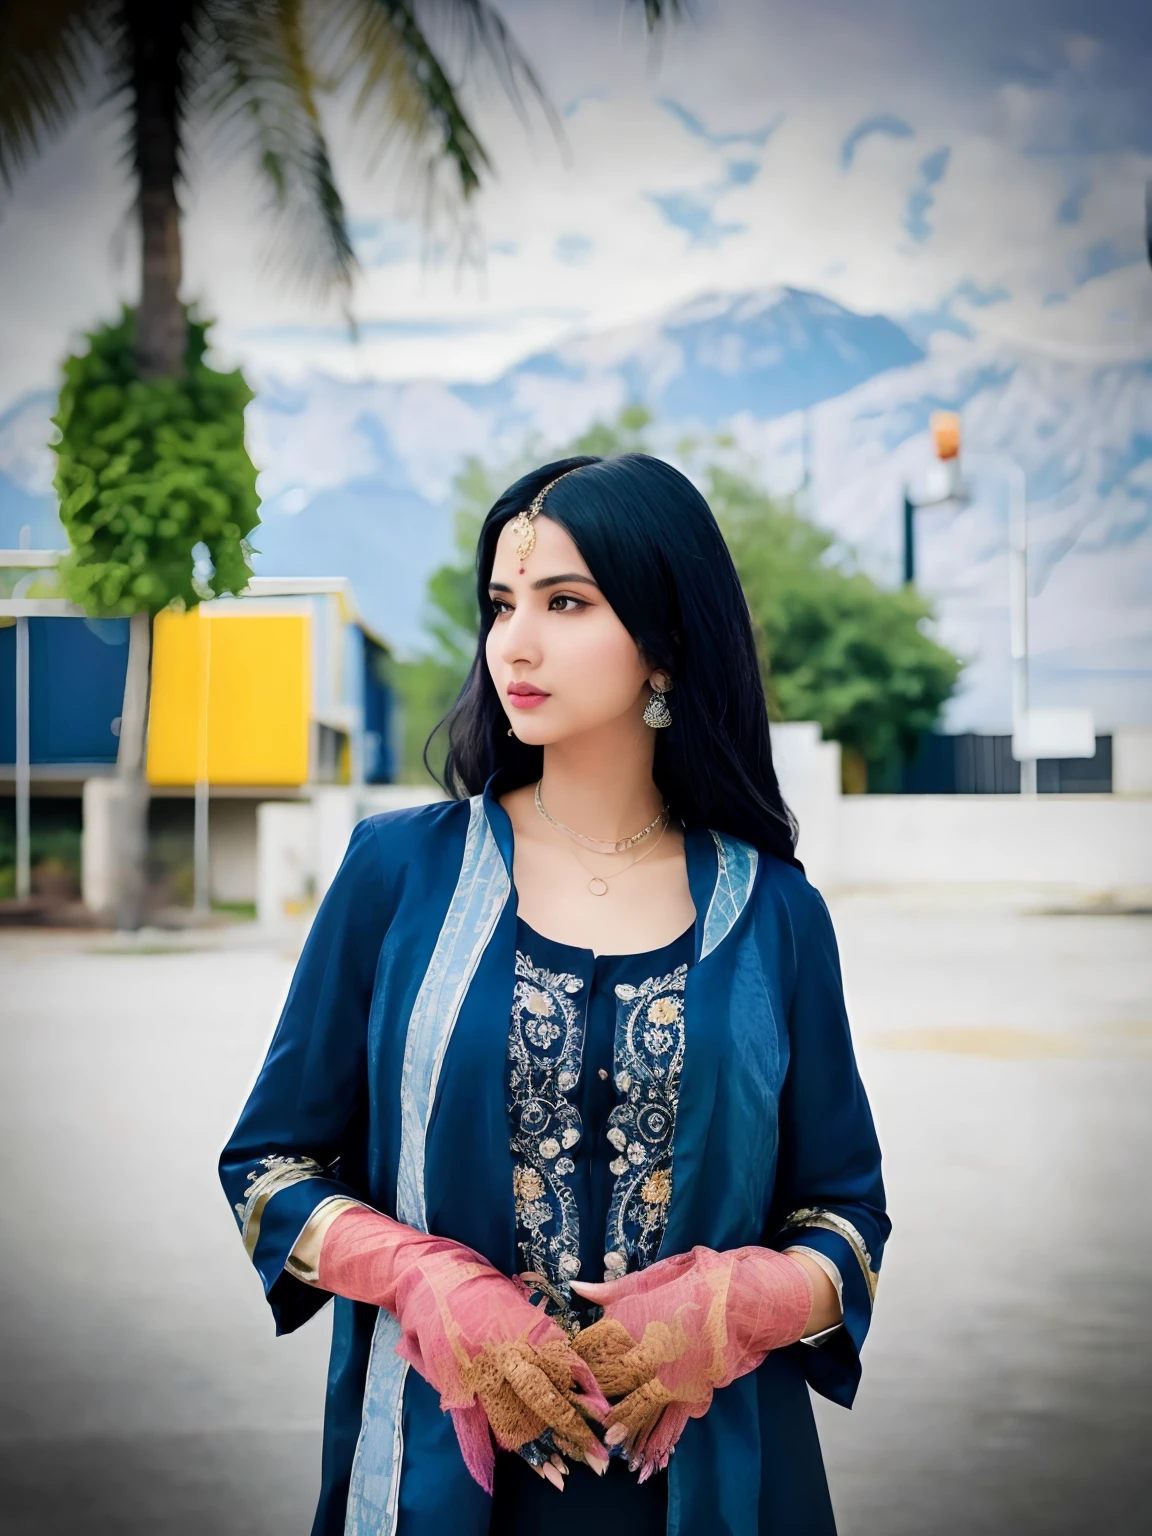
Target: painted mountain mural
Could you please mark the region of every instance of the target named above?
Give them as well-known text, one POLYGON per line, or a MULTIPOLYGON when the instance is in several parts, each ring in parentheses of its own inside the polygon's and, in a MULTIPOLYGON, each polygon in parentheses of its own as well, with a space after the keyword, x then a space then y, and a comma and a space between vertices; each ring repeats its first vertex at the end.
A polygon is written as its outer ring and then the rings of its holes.
MULTIPOLYGON (((571 339, 523 360, 492 382, 349 382, 312 373, 294 381, 262 377, 250 415, 250 436, 265 498, 258 569, 265 574, 348 574, 367 618, 404 650, 418 646, 425 579, 450 549, 452 479, 468 454, 505 464, 531 440, 542 453, 635 401, 651 410, 653 448, 673 460, 684 437, 725 431, 736 445, 726 450, 778 492, 794 491, 808 473, 807 511, 837 534, 878 581, 900 580, 902 490, 930 497, 932 468, 925 427, 934 409, 962 412, 969 500, 918 513, 918 581, 936 603, 940 637, 970 662, 946 720, 951 729, 1003 730, 1009 719, 1005 459, 1022 464, 1029 486, 1032 678, 1035 703, 1091 706, 1101 729, 1152 718, 1152 359, 1067 357, 972 332, 858 314, 819 294, 787 288, 759 292, 706 295, 643 324, 571 339)), ((0 543, 10 547, 27 524, 37 546, 60 544, 50 492, 49 394, 27 395, 0 418, 0 543)))

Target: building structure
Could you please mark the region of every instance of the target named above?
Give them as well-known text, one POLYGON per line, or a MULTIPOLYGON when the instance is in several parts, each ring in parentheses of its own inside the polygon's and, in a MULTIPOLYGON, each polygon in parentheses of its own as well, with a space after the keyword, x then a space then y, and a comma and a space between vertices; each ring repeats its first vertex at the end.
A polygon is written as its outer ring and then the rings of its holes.
MULTIPOLYGON (((151 787, 150 872, 158 903, 179 906, 191 896, 196 797, 206 810, 207 894, 217 904, 254 907, 256 896, 256 809, 265 800, 309 800, 320 785, 380 785, 393 780, 397 758, 389 645, 361 619, 347 579, 253 578, 244 595, 207 601, 188 613, 164 612, 154 624, 147 773, 151 787)), ((119 726, 127 667, 129 626, 127 619, 93 619, 62 598, 42 594, 58 551, 0 551, 0 572, 18 573, 0 603, 0 808, 6 799, 11 812, 3 822, 10 859, 35 866, 37 844, 60 847, 83 836, 83 893, 86 904, 100 910, 110 901, 114 835, 109 823, 115 798, 119 726)))

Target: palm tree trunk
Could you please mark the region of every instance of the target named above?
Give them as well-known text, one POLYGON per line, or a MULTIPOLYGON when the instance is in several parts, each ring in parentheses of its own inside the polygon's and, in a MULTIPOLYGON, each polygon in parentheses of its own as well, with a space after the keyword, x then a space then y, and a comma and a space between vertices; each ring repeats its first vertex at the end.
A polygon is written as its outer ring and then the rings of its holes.
POLYGON ((147 908, 148 803, 149 799, 146 764, 152 645, 152 619, 148 613, 136 613, 130 620, 128 660, 117 759, 120 793, 118 797, 116 833, 117 859, 113 911, 117 929, 135 931, 143 924, 147 908))
MULTIPOLYGON (((180 211, 177 190, 186 65, 194 7, 192 0, 123 0, 122 13, 132 58, 132 137, 141 231, 141 289, 136 318, 136 354, 142 379, 178 378, 184 371, 188 324, 179 294, 182 273, 180 211)), ((137 930, 147 912, 148 790, 146 763, 152 652, 152 617, 146 612, 131 617, 128 663, 117 766, 120 782, 114 915, 118 928, 137 930)))
POLYGON ((186 71, 195 5, 188 0, 125 0, 124 11, 132 54, 133 155, 137 179, 142 242, 142 287, 137 313, 137 355, 142 378, 178 377, 185 367, 186 317, 178 294, 182 275, 180 216, 177 185, 180 169, 180 130, 186 84, 186 71))

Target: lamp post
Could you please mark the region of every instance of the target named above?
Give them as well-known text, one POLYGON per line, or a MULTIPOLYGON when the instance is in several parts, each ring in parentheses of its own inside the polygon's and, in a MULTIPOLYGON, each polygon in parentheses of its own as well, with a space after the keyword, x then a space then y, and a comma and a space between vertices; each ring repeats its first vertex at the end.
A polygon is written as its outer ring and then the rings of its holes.
MULTIPOLYGON (((1029 695, 1027 486, 1025 472, 1017 460, 1005 455, 980 455, 981 460, 999 471, 1007 482, 1009 498, 1009 598, 1013 753, 1020 765, 1020 791, 1024 796, 1037 794, 1036 754, 1030 727, 1029 695)), ((951 503, 963 505, 972 499, 960 472, 961 424, 957 413, 936 412, 930 424, 937 457, 945 466, 948 478, 944 494, 915 501, 904 491, 904 581, 909 585, 915 580, 915 512, 919 509, 951 503)))
POLYGON ((968 499, 960 477, 959 455, 961 436, 959 415, 949 412, 935 412, 931 419, 930 426, 937 458, 945 468, 946 476, 945 488, 942 494, 913 500, 906 486, 903 495, 903 577, 905 586, 914 584, 916 571, 915 552, 915 514, 917 510, 950 504, 962 503, 968 499))
POLYGON ((1023 733, 1026 754, 1019 757, 1021 795, 1037 794, 1037 767, 1029 729, 1028 574, 1027 486, 1024 470, 1016 460, 1005 458, 1000 462, 1008 484, 1009 502, 1009 596, 1012 697, 1013 747, 1016 756, 1019 739, 1023 733))

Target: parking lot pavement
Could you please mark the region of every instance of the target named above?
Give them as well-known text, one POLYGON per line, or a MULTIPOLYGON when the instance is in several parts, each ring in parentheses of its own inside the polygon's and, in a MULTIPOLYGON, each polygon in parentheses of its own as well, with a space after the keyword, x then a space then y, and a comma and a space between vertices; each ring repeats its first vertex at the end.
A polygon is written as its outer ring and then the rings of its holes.
MULTIPOLYGON (((1152 1419, 1148 1168, 1152 1165, 1152 928, 1142 918, 1043 916, 937 893, 931 899, 846 897, 833 902, 860 1060, 881 1135, 894 1228, 855 1410, 817 1405, 842 1536, 1049 1536, 1145 1532, 1152 1485, 1147 1450, 1152 1419)), ((5 1532, 287 1536, 309 1531, 317 1480, 327 1317, 278 1342, 215 1178, 215 1162, 260 1060, 291 970, 291 955, 255 941, 151 938, 132 946, 83 934, 0 936, 0 1151, 5 1169, 0 1214, 0 1483, 5 1532)))

